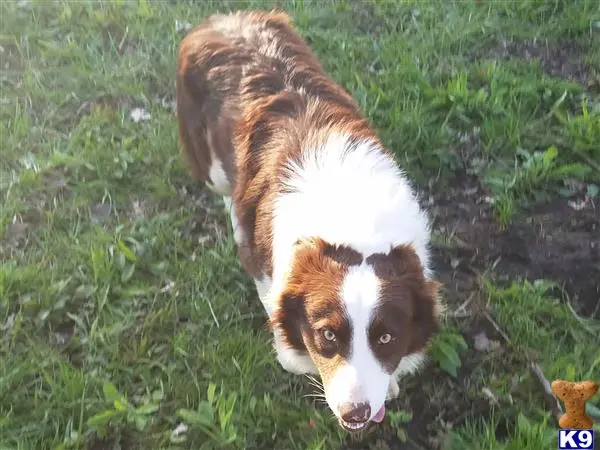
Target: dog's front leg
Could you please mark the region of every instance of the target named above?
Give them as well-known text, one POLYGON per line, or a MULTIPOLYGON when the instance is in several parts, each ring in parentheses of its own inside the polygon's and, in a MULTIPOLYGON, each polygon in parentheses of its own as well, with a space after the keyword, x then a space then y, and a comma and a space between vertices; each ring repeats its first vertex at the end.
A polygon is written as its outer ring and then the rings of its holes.
POLYGON ((398 381, 395 375, 392 375, 391 379, 390 380, 387 393, 386 400, 391 400, 396 399, 400 391, 398 381))

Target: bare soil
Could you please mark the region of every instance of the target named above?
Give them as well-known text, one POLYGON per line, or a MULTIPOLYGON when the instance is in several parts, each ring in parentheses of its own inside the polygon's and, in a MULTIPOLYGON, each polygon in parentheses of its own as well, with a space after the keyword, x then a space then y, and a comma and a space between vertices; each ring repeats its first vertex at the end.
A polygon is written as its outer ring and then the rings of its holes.
POLYGON ((483 189, 476 180, 465 177, 445 195, 436 199, 433 211, 436 229, 454 237, 456 248, 436 249, 436 267, 443 278, 463 279, 470 274, 492 271, 498 281, 507 281, 521 277, 533 281, 539 279, 553 280, 561 284, 564 289, 559 295, 570 300, 582 315, 595 318, 600 314, 600 214, 600 203, 593 199, 579 199, 583 206, 577 209, 575 199, 556 198, 549 202, 528 208, 515 217, 510 227, 503 231, 499 226, 487 198, 490 194, 483 189))
POLYGON ((585 49, 575 41, 565 40, 557 42, 551 42, 544 40, 517 40, 505 38, 500 40, 493 40, 480 51, 475 59, 483 58, 501 60, 511 59, 538 60, 541 68, 547 75, 567 79, 585 85, 592 81, 590 70, 584 61, 585 49))

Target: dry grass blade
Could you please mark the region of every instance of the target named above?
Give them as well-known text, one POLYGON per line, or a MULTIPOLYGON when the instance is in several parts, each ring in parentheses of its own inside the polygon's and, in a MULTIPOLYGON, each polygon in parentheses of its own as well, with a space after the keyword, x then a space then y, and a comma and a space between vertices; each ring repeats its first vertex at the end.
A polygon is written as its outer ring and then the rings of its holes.
POLYGON ((544 394, 544 399, 547 407, 555 419, 557 424, 563 413, 562 408, 559 401, 552 392, 550 383, 545 376, 541 367, 536 362, 531 362, 529 366, 530 370, 538 384, 541 388, 544 394))
POLYGON ((506 343, 508 344, 512 341, 510 339, 503 329, 497 323, 492 317, 490 313, 484 310, 483 315, 485 317, 489 324, 493 326, 495 330, 499 333, 506 343))
POLYGON ((126 40, 128 36, 129 31, 129 27, 127 26, 125 30, 124 34, 118 45, 117 51, 120 56, 123 56, 126 42, 126 40))

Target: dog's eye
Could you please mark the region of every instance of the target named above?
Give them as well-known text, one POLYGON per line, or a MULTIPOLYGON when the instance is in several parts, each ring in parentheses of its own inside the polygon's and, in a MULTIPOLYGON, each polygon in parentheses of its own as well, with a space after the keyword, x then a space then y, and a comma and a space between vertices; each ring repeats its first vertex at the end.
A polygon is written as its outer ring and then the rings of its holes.
POLYGON ((335 334, 330 330, 329 329, 325 329, 323 333, 324 336, 326 340, 330 341, 334 341, 336 338, 335 334))
POLYGON ((381 344, 386 344, 390 342, 392 338, 392 336, 388 333, 384 333, 386 334, 381 335, 378 342, 381 344))

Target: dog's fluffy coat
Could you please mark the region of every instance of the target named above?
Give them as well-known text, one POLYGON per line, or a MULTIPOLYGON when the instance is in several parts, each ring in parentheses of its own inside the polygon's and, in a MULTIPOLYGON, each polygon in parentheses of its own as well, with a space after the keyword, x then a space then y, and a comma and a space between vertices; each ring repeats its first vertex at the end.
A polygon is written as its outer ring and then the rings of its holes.
POLYGON ((421 210, 408 181, 347 92, 326 75, 314 54, 293 28, 286 13, 252 11, 212 16, 184 37, 179 50, 177 85, 177 107, 181 145, 192 175, 223 196, 229 210, 241 264, 253 279, 273 328, 276 353, 283 368, 295 373, 318 373, 322 378, 328 405, 346 428, 356 429, 383 418, 384 400, 398 393, 397 376, 418 368, 430 337, 437 331, 441 307, 438 297, 438 283, 432 279, 428 250, 430 230, 426 214, 421 210))

